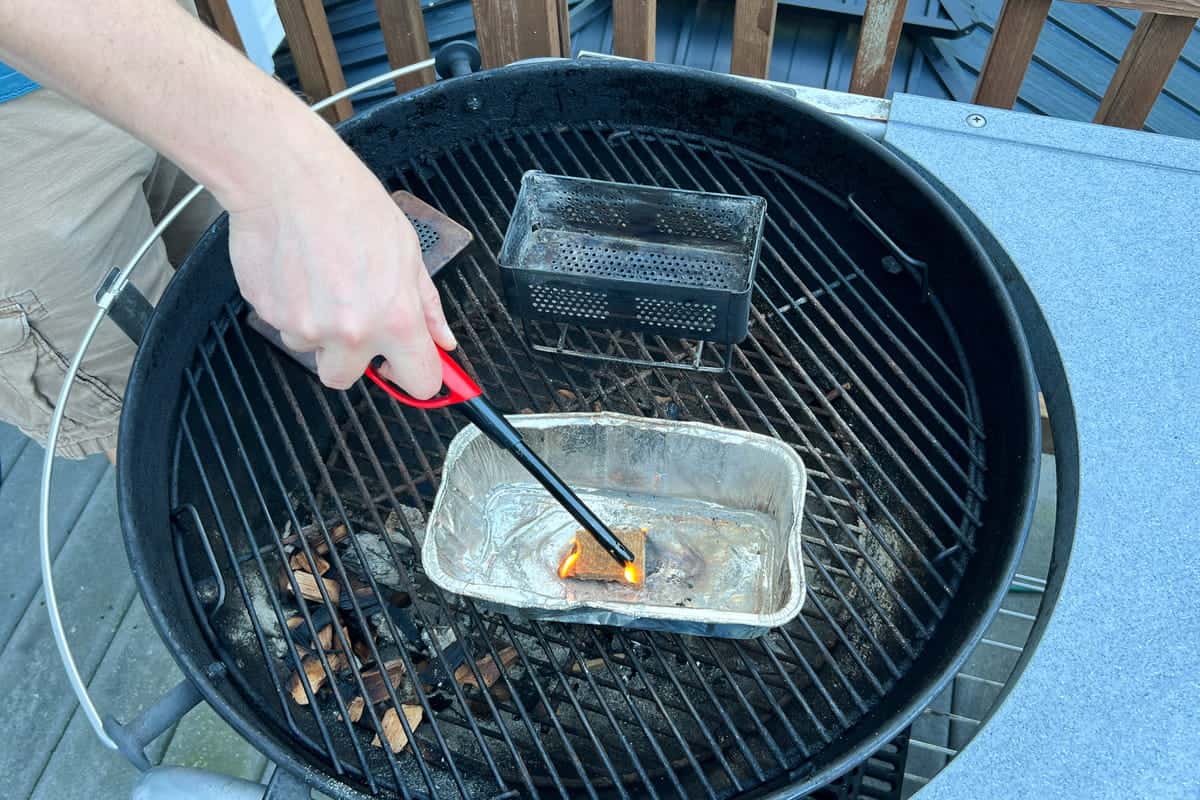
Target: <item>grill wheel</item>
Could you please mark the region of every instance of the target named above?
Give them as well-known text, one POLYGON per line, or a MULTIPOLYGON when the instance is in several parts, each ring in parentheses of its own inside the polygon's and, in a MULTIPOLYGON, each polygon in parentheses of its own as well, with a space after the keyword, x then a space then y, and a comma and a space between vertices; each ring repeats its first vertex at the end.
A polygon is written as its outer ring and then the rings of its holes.
MULTIPOLYGON (((228 304, 187 372, 173 507, 187 510, 180 554, 211 644, 260 714, 332 772, 376 795, 494 796, 504 794, 728 797, 800 771, 886 695, 942 618, 969 560, 982 505, 984 454, 977 399, 954 332, 914 276, 902 271, 835 194, 757 153, 669 130, 592 125, 531 128, 471 143, 395 169, 388 188, 409 190, 472 230, 477 243, 437 278, 461 350, 458 356, 499 405, 514 413, 599 410, 700 421, 772 435, 796 447, 810 471, 803 544, 809 596, 799 618, 759 640, 729 641, 516 620, 440 591, 423 577, 411 527, 386 553, 405 596, 402 622, 384 622, 395 642, 416 634, 426 646, 401 647, 406 672, 425 671, 415 743, 396 755, 372 746, 371 713, 356 727, 343 720, 360 676, 351 674, 301 707, 286 690, 300 657, 279 624, 295 605, 278 586, 284 536, 319 517, 357 532, 378 532, 405 506, 427 511, 435 494, 446 446, 463 422, 450 412, 405 409, 362 382, 345 393, 328 392, 241 327, 239 303, 228 304), (768 212, 747 340, 735 348, 727 375, 535 354, 501 303, 495 260, 523 172, 528 169, 625 182, 763 196, 768 212), (517 652, 492 692, 484 693, 444 676, 510 646, 517 652), (213 566, 229 594, 214 610, 213 566)), ((696 353, 687 341, 573 330, 571 345, 620 359, 690 363, 696 353)), ((369 626, 371 601, 395 598, 376 568, 372 588, 342 617, 369 626)), ((558 328, 530 326, 528 339, 554 343, 558 328)), ((705 353, 705 366, 721 367, 720 353, 705 353)), ((351 567, 334 557, 333 575, 351 567)))

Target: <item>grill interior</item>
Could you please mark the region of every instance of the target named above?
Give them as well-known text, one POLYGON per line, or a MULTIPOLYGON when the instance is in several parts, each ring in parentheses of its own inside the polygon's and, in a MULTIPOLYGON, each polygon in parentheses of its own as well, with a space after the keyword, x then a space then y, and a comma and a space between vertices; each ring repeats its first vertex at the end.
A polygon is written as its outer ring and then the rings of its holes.
MULTIPOLYGON (((423 577, 418 554, 419 512, 431 507, 446 446, 463 423, 453 412, 406 409, 362 382, 345 393, 328 391, 241 326, 239 303, 229 303, 188 370, 172 488, 177 548, 197 617, 236 685, 281 736, 300 742, 324 769, 362 790, 384 796, 511 796, 730 797, 776 780, 803 776, 838 737, 886 696, 945 613, 970 556, 983 502, 983 439, 971 374, 940 308, 850 213, 844 199, 760 155, 671 130, 590 125, 528 128, 461 145, 385 176, 390 188, 410 191, 472 230, 476 243, 436 277, 460 346, 459 358, 498 406, 515 413, 600 410, 707 422, 776 436, 798 449, 810 473, 803 541, 809 595, 800 617, 760 640, 732 641, 522 621, 441 592, 423 577), (496 260, 523 172, 530 169, 623 182, 763 196, 769 204, 746 341, 733 348, 729 372, 695 372, 619 361, 692 363, 696 343, 650 335, 572 329, 573 346, 607 356, 605 361, 558 357, 532 351, 501 301, 496 260), (295 603, 296 588, 278 585, 288 535, 307 525, 330 547, 328 576, 343 586, 342 620, 379 631, 360 667, 332 668, 330 657, 350 644, 336 631, 332 648, 313 652, 331 678, 301 706, 288 693, 288 680, 335 607, 327 590, 321 603, 295 603), (351 725, 346 707, 364 688, 366 662, 397 661, 410 681, 351 725), (386 707, 417 704, 424 715, 401 753, 370 746, 386 707), (372 561, 361 535, 389 531, 381 561, 372 561), (482 691, 481 661, 505 665, 491 691, 482 691), (369 564, 363 592, 346 591, 357 564, 369 564), (477 685, 450 677, 464 664, 477 685), (332 540, 338 524, 352 532, 340 546, 332 540), (283 621, 298 613, 302 620, 293 632, 283 621)), ((533 323, 531 335, 558 336, 555 325, 533 323)), ((723 363, 710 347, 701 356, 716 371, 723 363)), ((307 558, 315 546, 298 537, 307 558)))

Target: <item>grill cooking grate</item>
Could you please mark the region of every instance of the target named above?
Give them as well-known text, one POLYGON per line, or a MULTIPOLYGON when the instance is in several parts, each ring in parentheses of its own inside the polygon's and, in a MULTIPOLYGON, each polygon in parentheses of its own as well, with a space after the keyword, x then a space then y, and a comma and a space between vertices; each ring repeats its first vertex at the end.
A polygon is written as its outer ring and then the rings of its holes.
MULTIPOLYGON (((617 130, 598 126, 527 130, 458 148, 390 175, 393 189, 407 189, 470 228, 477 242, 438 277, 448 316, 462 345, 459 357, 499 405, 513 411, 605 410, 708 422, 777 436, 797 447, 810 471, 804 537, 808 600, 797 620, 759 640, 727 641, 525 621, 491 613, 474 601, 440 592, 420 574, 418 516, 434 497, 446 446, 463 422, 450 412, 406 409, 361 382, 347 392, 329 392, 242 328, 237 303, 216 323, 189 372, 173 494, 178 513, 177 542, 201 623, 232 679, 280 735, 302 743, 328 772, 371 793, 387 796, 731 797, 775 780, 802 776, 813 759, 883 697, 939 622, 968 560, 982 502, 982 443, 973 386, 936 304, 908 277, 891 275, 879 264, 886 251, 851 219, 844 201, 766 159, 716 142, 657 130, 617 130), (496 259, 520 177, 528 169, 620 181, 764 196, 769 206, 747 340, 734 348, 731 370, 718 375, 554 358, 529 351, 499 297, 496 259), (363 666, 334 667, 361 630, 378 630, 360 646, 363 663, 392 660, 408 680, 352 725, 347 706, 366 691, 363 666), (295 578, 278 585, 291 540, 309 560, 324 543, 330 579, 341 587, 341 610, 319 582, 321 602, 295 603, 295 578), (288 682, 323 626, 339 612, 348 630, 334 628, 331 647, 309 653, 331 677, 319 691, 302 682, 303 706, 292 699, 288 682), (369 745, 387 707, 418 706, 423 716, 400 753, 369 745), (488 658, 501 667, 492 690, 481 691, 488 658), (352 534, 335 543, 339 524, 352 534), (295 631, 283 622, 298 613, 295 631)), ((691 342, 583 329, 578 343, 629 360, 684 361, 695 356, 691 342)))

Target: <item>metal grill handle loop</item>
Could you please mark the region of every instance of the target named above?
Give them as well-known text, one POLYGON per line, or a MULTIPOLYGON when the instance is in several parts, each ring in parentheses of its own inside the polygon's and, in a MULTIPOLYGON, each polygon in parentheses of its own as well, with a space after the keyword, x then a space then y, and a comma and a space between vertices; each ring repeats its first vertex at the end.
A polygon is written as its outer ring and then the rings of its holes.
MULTIPOLYGON (((89 723, 100 742, 109 750, 119 750, 117 745, 106 731, 100 714, 79 671, 65 633, 53 580, 49 522, 51 489, 55 454, 62 423, 71 388, 80 369, 83 358, 113 302, 127 285, 134 270, 155 242, 187 206, 205 189, 199 183, 168 211, 115 277, 105 276, 109 286, 97 296, 98 310, 85 332, 79 348, 69 365, 57 399, 48 432, 40 488, 39 519, 40 563, 46 606, 54 639, 71 687, 89 723)), ((385 73, 357 84, 316 103, 309 107, 315 112, 369 88, 388 82, 397 77, 422 70, 434 65, 434 59, 427 59, 385 73)))

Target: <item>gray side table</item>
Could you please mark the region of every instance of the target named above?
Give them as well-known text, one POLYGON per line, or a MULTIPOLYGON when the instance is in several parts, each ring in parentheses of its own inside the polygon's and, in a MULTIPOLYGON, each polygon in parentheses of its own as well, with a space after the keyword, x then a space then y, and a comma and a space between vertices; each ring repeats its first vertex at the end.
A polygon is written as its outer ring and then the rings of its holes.
POLYGON ((919 794, 923 798, 1200 798, 1200 555, 1200 141, 1191 141, 902 95, 893 100, 883 140, 944 183, 985 224, 1016 266, 1006 277, 1026 323, 1054 428, 1058 462, 1060 526, 1074 526, 1074 539, 1061 528, 1047 592, 1058 600, 1009 695, 967 748, 919 794))

